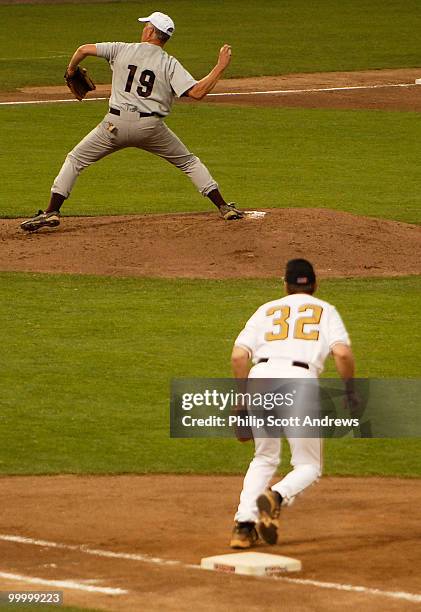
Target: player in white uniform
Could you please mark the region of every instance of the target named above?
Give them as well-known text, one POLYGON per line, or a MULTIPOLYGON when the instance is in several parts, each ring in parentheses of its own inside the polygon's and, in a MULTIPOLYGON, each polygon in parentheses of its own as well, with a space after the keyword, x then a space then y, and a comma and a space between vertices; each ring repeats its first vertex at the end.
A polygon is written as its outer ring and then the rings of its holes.
MULTIPOLYGON (((224 200, 215 181, 197 156, 193 155, 180 140, 162 121, 170 112, 175 97, 188 96, 195 100, 201 100, 211 91, 231 61, 231 46, 225 45, 221 48, 217 64, 207 76, 198 81, 174 58, 162 49, 173 33, 175 28, 172 18, 157 11, 149 16, 138 20, 146 23, 143 29, 140 43, 128 43, 120 42, 87 44, 79 47, 70 61, 67 71, 71 76, 81 61, 88 56, 96 56, 104 58, 108 61, 113 72, 109 112, 101 123, 84 138, 68 155, 51 189, 51 196, 48 208, 20 225, 23 230, 32 232, 42 227, 56 227, 60 222, 60 207, 69 196, 78 176, 83 169, 109 154, 126 147, 137 147, 157 155, 173 164, 188 176, 202 195, 208 197, 218 208, 222 217, 226 220, 240 219, 244 215, 235 205, 224 200)), ((134 184, 147 182, 147 172, 133 177, 134 184)))
MULTIPOLYGON (((334 306, 315 297, 316 279, 313 267, 306 259, 296 259, 288 262, 285 275, 286 296, 262 305, 249 320, 237 338, 232 353, 232 366, 235 377, 241 379, 253 378, 282 379, 317 378, 322 372, 326 358, 331 353, 351 399, 354 362, 349 337, 341 318, 334 306), (250 368, 250 359, 254 365, 250 368)), ((280 462, 281 438, 259 437, 254 430, 255 453, 244 480, 231 541, 231 548, 248 548, 257 542, 258 532, 267 543, 276 544, 278 537, 279 517, 281 504, 287 505, 301 492, 318 479, 322 470, 322 447, 320 439, 290 437, 286 434, 291 451, 291 464, 294 469, 270 489, 266 489, 280 462)))

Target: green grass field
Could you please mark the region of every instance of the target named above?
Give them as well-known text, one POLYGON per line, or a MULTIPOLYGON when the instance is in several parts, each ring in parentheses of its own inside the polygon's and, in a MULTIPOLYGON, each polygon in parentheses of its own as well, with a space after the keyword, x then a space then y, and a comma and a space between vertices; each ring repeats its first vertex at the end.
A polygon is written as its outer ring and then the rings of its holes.
MULTIPOLYGON (((228 41, 234 48, 234 59, 227 76, 244 76, 339 70, 375 69, 389 67, 418 67, 421 63, 421 42, 418 34, 421 26, 421 5, 415 0, 400 2, 393 0, 342 0, 323 0, 316 2, 305 0, 265 0, 256 7, 254 0, 210 0, 195 2, 180 0, 173 2, 165 0, 158 8, 174 17, 177 32, 168 47, 168 52, 178 57, 195 76, 202 77, 212 67, 221 44, 228 41)), ((143 3, 135 2, 73 5, 22 5, 0 6, 0 88, 8 90, 24 85, 61 84, 68 58, 80 44, 90 42, 138 39, 141 30, 136 18, 156 10, 156 4, 149 0, 143 3), (19 36, 10 36, 11 32, 19 32, 19 36)), ((98 82, 109 82, 109 74, 106 62, 96 62, 93 71, 98 82)))
MULTIPOLYGON (((421 176, 419 157, 421 126, 418 113, 402 113, 231 107, 199 104, 178 105, 167 123, 193 151, 208 165, 228 199, 236 200, 242 207, 322 207, 416 223, 421 221, 418 192, 421 176)), ((93 127, 100 121, 107 108, 105 103, 93 102, 88 104, 58 104, 38 106, 3 107, 0 111, 3 126, 2 139, 7 154, 0 155, 0 171, 2 178, 0 188, 1 216, 26 216, 45 206, 52 182, 69 150, 93 127)), ((71 197, 63 208, 64 214, 117 214, 201 210, 210 210, 209 202, 200 196, 190 182, 179 170, 143 151, 131 149, 113 154, 89 168, 79 178, 71 197)))
MULTIPOLYGON (((251 448, 231 440, 169 440, 169 384, 172 377, 221 377, 230 375, 229 358, 232 344, 242 324, 259 304, 280 294, 279 282, 273 281, 181 281, 22 274, 1 274, 0 279, 0 316, 3 323, 3 353, 7 358, 2 368, 2 411, 0 419, 0 472, 5 473, 112 473, 125 472, 236 473, 245 469, 251 448)), ((420 333, 414 329, 421 283, 418 277, 390 280, 340 280, 323 282, 319 296, 335 302, 342 313, 354 342, 359 377, 417 377, 420 333), (410 335, 411 344, 401 342, 410 335), (403 311, 406 315, 400 319, 396 314, 403 311)), ((397 474, 405 476, 421 475, 420 440, 370 441, 335 440, 327 445, 326 474, 397 474)))
MULTIPOLYGON (((0 472, 4 474, 156 472, 243 472, 252 449, 229 440, 171 440, 168 436, 168 390, 171 376, 228 376, 231 344, 242 323, 258 304, 277 293, 277 281, 189 281, 22 274, 0 274, 0 314, 2 322, 2 387, 0 421, 0 472)), ((420 224, 418 189, 421 177, 418 151, 421 133, 418 113, 222 107, 201 104, 177 107, 167 122, 210 168, 228 197, 247 207, 323 207, 420 224)), ((389 67, 412 67, 420 64, 421 6, 412 0, 405 3, 355 0, 311 2, 307 0, 266 1, 257 17, 253 0, 188 2, 160 5, 175 17, 178 32, 169 48, 197 77, 209 71, 221 42, 228 41, 234 45, 234 58, 228 76, 389 67)), ((152 3, 122 2, 113 4, 0 6, 0 89, 33 84, 60 84, 68 56, 80 43, 101 40, 134 40, 140 30, 135 18, 156 8, 152 3)), ((26 216, 45 205, 51 183, 69 149, 104 115, 106 103, 1 107, 2 127, 0 217, 26 216)), ((416 328, 421 278, 401 279, 324 281, 319 295, 336 303, 350 329, 358 362, 358 375, 374 377, 417 377, 420 336, 416 328)), ((83 173, 65 209, 65 214, 115 214, 209 210, 209 203, 198 195, 182 173, 145 153, 131 150, 114 154, 83 173)), ((335 441, 327 443, 326 473, 333 474, 421 476, 420 440, 335 441)), ((91 61, 96 80, 108 82, 111 76, 105 62, 91 61)))

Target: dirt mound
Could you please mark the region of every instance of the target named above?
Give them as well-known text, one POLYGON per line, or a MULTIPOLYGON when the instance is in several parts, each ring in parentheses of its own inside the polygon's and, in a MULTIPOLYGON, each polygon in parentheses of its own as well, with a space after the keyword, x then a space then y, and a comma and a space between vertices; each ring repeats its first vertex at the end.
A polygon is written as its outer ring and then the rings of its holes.
POLYGON ((421 228, 413 225, 321 209, 292 209, 267 209, 267 215, 262 219, 247 218, 241 221, 225 222, 215 213, 195 213, 101 217, 65 217, 57 230, 44 229, 34 234, 26 234, 21 231, 17 220, 0 220, 0 270, 134 276, 205 278, 268 278, 278 276, 286 260, 293 257, 305 257, 313 261, 320 275, 326 277, 369 276, 388 276, 421 273, 421 228))

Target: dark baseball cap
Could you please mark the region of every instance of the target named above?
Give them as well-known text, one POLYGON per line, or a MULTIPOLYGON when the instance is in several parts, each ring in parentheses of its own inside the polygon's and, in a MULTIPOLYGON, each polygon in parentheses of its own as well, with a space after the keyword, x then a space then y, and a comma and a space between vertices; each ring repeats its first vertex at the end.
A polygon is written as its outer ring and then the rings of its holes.
POLYGON ((285 283, 292 285, 301 285, 305 286, 314 284, 316 280, 314 269, 312 265, 308 260, 302 259, 293 259, 287 262, 285 274, 285 283))

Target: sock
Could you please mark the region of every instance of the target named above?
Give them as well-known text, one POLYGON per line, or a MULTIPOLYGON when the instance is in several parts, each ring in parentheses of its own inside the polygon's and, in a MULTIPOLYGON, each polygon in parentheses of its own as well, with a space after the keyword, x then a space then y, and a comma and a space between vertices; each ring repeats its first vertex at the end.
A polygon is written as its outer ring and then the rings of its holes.
POLYGON ((51 195, 49 205, 47 209, 46 208, 45 213, 55 212, 56 211, 58 212, 66 198, 61 194, 52 191, 51 195))
POLYGON ((218 189, 213 190, 207 194, 207 197, 211 200, 213 204, 219 208, 223 205, 227 204, 226 203, 226 202, 222 196, 218 189))

